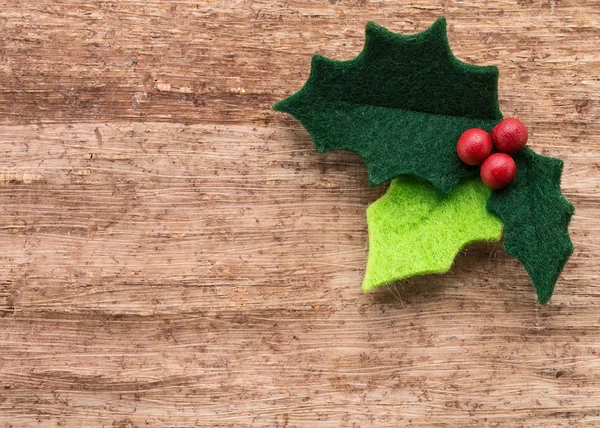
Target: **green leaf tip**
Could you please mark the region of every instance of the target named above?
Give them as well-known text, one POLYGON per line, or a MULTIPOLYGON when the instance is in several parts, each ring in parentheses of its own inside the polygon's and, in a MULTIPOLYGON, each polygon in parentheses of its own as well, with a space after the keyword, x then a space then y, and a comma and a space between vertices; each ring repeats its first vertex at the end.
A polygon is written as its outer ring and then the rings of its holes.
MULTIPOLYGON (((275 110, 289 113, 302 123, 311 137, 317 151, 321 153, 337 150, 347 150, 359 154, 366 165, 371 187, 395 178, 390 190, 397 190, 399 183, 410 187, 410 180, 416 177, 429 183, 440 197, 450 197, 462 183, 478 177, 478 168, 464 164, 456 155, 456 143, 461 134, 469 128, 481 128, 489 132, 502 118, 498 101, 498 68, 491 66, 477 66, 465 63, 456 58, 449 46, 445 19, 441 16, 428 30, 412 35, 396 34, 373 22, 366 23, 364 48, 358 56, 346 61, 337 61, 318 55, 313 55, 309 78, 299 91, 274 105, 275 110)), ((505 232, 504 247, 507 252, 519 259, 532 279, 539 303, 544 304, 550 299, 559 276, 573 249, 567 227, 573 214, 573 207, 562 195, 560 188, 562 161, 539 155, 526 148, 514 156, 517 167, 517 178, 505 189, 493 192, 487 203, 487 211, 495 214, 504 222, 505 232)), ((385 267, 385 258, 375 262, 370 250, 364 288, 370 289, 392 278, 399 279, 409 274, 440 273, 448 269, 453 258, 452 251, 445 253, 445 258, 424 265, 412 272, 385 267), (374 273, 372 266, 384 266, 381 277, 374 273)), ((451 226, 439 225, 439 233, 444 235, 451 226)), ((454 250, 461 247, 452 240, 454 250)), ((391 248, 400 251, 392 241, 391 248)), ((373 206, 384 205, 379 200, 373 206)))
POLYGON ((498 73, 496 67, 481 67, 463 63, 454 57, 448 44, 445 19, 440 17, 429 29, 417 34, 403 35, 394 33, 372 22, 367 23, 364 48, 356 58, 345 61, 332 60, 319 55, 312 56, 310 77, 298 92, 274 105, 274 109, 291 114, 306 128, 318 152, 348 150, 359 154, 367 166, 370 186, 375 186, 401 175, 414 175, 431 183, 438 191, 447 194, 464 178, 477 176, 477 169, 461 162, 455 152, 456 141, 466 129, 477 127, 489 130, 502 118, 498 105, 498 73))

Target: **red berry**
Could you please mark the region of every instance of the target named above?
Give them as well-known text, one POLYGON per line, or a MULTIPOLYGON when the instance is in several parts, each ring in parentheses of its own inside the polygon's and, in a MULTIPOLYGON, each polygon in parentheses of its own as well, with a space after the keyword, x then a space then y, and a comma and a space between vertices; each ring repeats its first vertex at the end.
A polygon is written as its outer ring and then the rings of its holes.
POLYGON ((520 120, 513 118, 505 118, 492 129, 492 139, 495 147, 501 152, 509 154, 515 154, 525 146, 528 140, 528 131, 524 124, 520 120))
POLYGON ((488 157, 482 165, 480 171, 480 175, 483 182, 489 187, 493 189, 500 189, 505 187, 516 177, 516 165, 511 156, 503 153, 494 153, 488 157))
POLYGON ((459 157, 463 162, 469 165, 479 165, 490 155, 493 147, 491 137, 485 130, 477 128, 472 128, 465 131, 458 140, 456 149, 459 157))

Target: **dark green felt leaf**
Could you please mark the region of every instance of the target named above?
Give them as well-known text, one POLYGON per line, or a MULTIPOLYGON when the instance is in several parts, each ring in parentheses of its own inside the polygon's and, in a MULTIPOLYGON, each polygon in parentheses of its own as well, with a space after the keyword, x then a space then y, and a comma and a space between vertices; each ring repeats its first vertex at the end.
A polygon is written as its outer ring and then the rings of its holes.
POLYGON ((465 64, 454 57, 447 40, 445 18, 440 18, 427 31, 414 35, 401 35, 393 33, 371 22, 367 24, 364 50, 355 58, 348 61, 334 61, 318 55, 313 56, 310 76, 300 91, 276 104, 273 109, 289 113, 299 120, 309 132, 318 151, 349 150, 359 154, 367 165, 370 183, 374 186, 400 175, 413 174, 432 183, 441 193, 448 194, 463 178, 478 175, 478 168, 463 164, 455 153, 456 141, 467 128, 479 127, 489 131, 502 118, 497 99, 498 72, 496 67, 482 67, 465 64))
POLYGON ((539 303, 546 304, 552 295, 555 285, 564 266, 573 251, 573 247, 568 232, 568 225, 575 208, 561 193, 560 182, 563 165, 561 160, 540 155, 527 148, 513 156, 517 166, 517 175, 514 181, 505 189, 494 191, 487 203, 487 209, 498 216, 505 225, 504 249, 510 254, 519 259, 529 274, 535 287, 539 303))

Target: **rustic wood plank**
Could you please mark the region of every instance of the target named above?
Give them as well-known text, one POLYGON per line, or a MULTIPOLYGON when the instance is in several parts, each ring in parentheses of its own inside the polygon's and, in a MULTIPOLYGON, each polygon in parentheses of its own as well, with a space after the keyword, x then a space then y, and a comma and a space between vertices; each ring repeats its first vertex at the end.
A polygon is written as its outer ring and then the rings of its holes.
POLYGON ((5 426, 228 426, 327 427, 354 426, 593 426, 600 423, 600 336, 598 271, 600 135, 600 56, 598 49, 600 10, 594 0, 465 2, 420 0, 406 4, 378 1, 78 1, 22 0, 2 3, 0 15, 0 244, 0 425, 5 426), (368 188, 363 163, 350 153, 316 154, 305 131, 290 117, 269 111, 272 103, 301 87, 313 52, 339 59, 352 58, 362 47, 364 22, 372 19, 397 31, 421 31, 442 13, 448 17, 451 44, 458 57, 471 63, 499 65, 502 110, 530 124, 533 148, 565 160, 563 190, 577 208, 571 228, 575 249, 549 306, 538 306, 527 274, 499 245, 476 245, 463 253, 449 274, 420 278, 366 296, 359 290, 366 254, 365 208, 385 190, 368 188))

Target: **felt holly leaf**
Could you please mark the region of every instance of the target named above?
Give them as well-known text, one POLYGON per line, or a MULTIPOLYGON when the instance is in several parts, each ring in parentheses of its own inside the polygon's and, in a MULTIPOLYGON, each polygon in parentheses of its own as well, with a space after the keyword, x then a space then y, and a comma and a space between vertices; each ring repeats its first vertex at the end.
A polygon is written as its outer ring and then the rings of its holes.
POLYGON ((502 221, 485 209, 491 190, 484 185, 479 178, 469 179, 462 182, 447 196, 436 191, 432 185, 412 177, 401 177, 393 180, 386 194, 367 208, 367 217, 369 240, 369 251, 366 271, 363 284, 363 290, 368 291, 391 282, 417 275, 443 273, 449 270, 458 252, 467 244, 478 241, 500 241, 502 234, 502 221))
POLYGON ((540 155, 527 148, 513 156, 517 167, 516 179, 505 189, 494 191, 487 204, 488 210, 496 214, 505 224, 504 250, 519 259, 529 274, 535 287, 539 303, 545 304, 550 298, 562 269, 574 250, 568 232, 568 226, 575 208, 561 193, 560 182, 563 165, 561 160, 540 155))
POLYGON ((299 120, 311 135, 318 152, 348 150, 359 154, 367 166, 370 184, 374 186, 401 175, 412 174, 430 182, 442 193, 447 194, 465 177, 477 175, 479 169, 462 163, 456 154, 456 142, 464 130, 475 127, 490 130, 502 117, 498 104, 497 93, 498 71, 496 67, 480 67, 461 62, 453 54, 448 43, 445 18, 440 18, 427 31, 414 35, 395 34, 372 22, 367 23, 364 50, 355 58, 348 61, 334 61, 318 55, 313 56, 309 79, 300 91, 276 104, 273 109, 289 113, 299 120))

